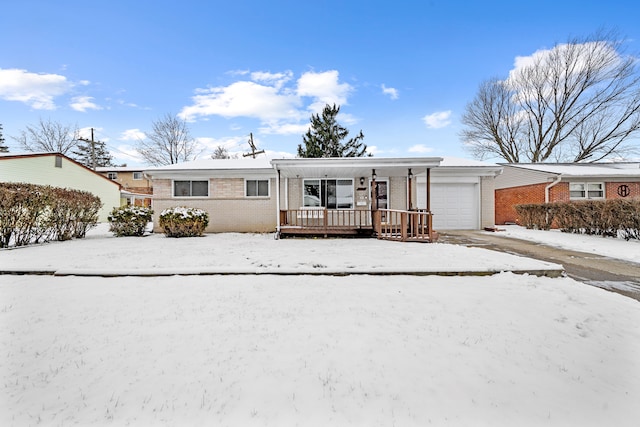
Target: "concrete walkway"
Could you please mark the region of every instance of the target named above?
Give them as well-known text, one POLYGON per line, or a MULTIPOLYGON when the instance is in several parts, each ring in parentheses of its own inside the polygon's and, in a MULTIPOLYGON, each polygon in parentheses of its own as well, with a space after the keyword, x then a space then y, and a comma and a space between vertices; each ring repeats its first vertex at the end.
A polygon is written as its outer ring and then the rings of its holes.
POLYGON ((613 291, 640 301, 640 265, 638 264, 587 253, 562 249, 533 242, 501 236, 500 232, 490 233, 479 231, 468 231, 449 231, 441 232, 439 242, 477 247, 514 254, 563 265, 568 276, 576 280, 613 291))

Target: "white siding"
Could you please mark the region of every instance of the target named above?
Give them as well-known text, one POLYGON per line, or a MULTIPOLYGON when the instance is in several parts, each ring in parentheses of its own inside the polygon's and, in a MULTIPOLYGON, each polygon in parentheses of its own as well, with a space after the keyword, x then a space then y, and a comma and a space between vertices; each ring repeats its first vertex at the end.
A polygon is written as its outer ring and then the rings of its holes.
POLYGON ((106 222, 108 213, 115 207, 120 206, 120 193, 119 186, 101 175, 81 166, 62 156, 62 167, 55 167, 55 155, 36 155, 30 156, 0 159, 0 182, 20 182, 87 191, 99 197, 103 205, 99 213, 99 221, 106 222))
POLYGON ((553 180, 556 176, 556 174, 526 169, 508 165, 504 165, 503 173, 495 178, 495 189, 501 189, 535 184, 546 183, 553 180))

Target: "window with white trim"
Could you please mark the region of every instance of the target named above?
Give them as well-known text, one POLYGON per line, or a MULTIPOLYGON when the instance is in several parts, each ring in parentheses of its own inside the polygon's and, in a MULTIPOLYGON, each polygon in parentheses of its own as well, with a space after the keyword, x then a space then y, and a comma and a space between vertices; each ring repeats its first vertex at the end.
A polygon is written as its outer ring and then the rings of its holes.
POLYGON ((133 180, 141 180, 143 179, 143 175, 142 172, 133 172, 133 180))
POLYGON ((195 181, 197 180, 191 180, 187 181, 173 181, 173 197, 208 197, 209 193, 209 184, 207 180, 195 181))
POLYGON ((305 179, 303 183, 303 207, 324 207, 330 209, 353 209, 353 179, 305 179))
POLYGON ((601 199, 605 197, 604 192, 604 183, 578 183, 574 182, 569 184, 570 194, 570 200, 593 199, 601 199))
POLYGON ((117 172, 108 172, 108 178, 112 180, 116 180, 117 178, 117 172))
POLYGON ((247 179, 245 182, 245 197, 269 197, 269 179, 261 180, 251 180, 247 179))

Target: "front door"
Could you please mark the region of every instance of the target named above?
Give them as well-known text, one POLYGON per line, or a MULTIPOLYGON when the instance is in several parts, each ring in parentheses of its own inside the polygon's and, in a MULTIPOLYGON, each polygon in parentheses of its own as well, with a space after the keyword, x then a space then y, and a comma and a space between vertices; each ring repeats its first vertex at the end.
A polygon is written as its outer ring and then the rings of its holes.
MULTIPOLYGON (((375 181, 376 187, 377 200, 374 201, 376 209, 388 209, 389 204, 388 203, 388 181, 375 181)), ((381 216, 381 221, 385 223, 387 219, 386 217, 387 213, 382 211, 381 216)))

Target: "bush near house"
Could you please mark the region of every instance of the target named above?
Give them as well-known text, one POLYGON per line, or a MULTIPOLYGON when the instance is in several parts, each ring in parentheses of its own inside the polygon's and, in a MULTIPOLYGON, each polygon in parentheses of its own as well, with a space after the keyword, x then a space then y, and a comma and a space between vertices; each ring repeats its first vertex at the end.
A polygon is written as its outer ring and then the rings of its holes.
POLYGON ((137 206, 128 206, 124 207, 114 208, 108 216, 110 227, 109 231, 113 233, 116 237, 131 236, 140 236, 144 235, 147 224, 152 220, 153 211, 149 208, 137 206))
POLYGON ((544 204, 530 204, 516 205, 515 208, 519 216, 521 224, 527 228, 534 229, 548 230, 553 225, 565 232, 616 237, 619 236, 626 239, 640 239, 640 199, 623 199, 595 200, 568 202, 560 202, 544 204))
POLYGON ((209 217, 207 212, 201 209, 184 207, 174 207, 163 210, 159 217, 159 224, 167 237, 190 237, 201 236, 208 225, 209 221, 209 217))
POLYGON ((62 241, 74 238, 83 238, 88 230, 97 224, 99 210, 102 206, 100 199, 96 196, 88 192, 26 183, 0 183, 0 247, 20 246, 57 240, 62 241))

